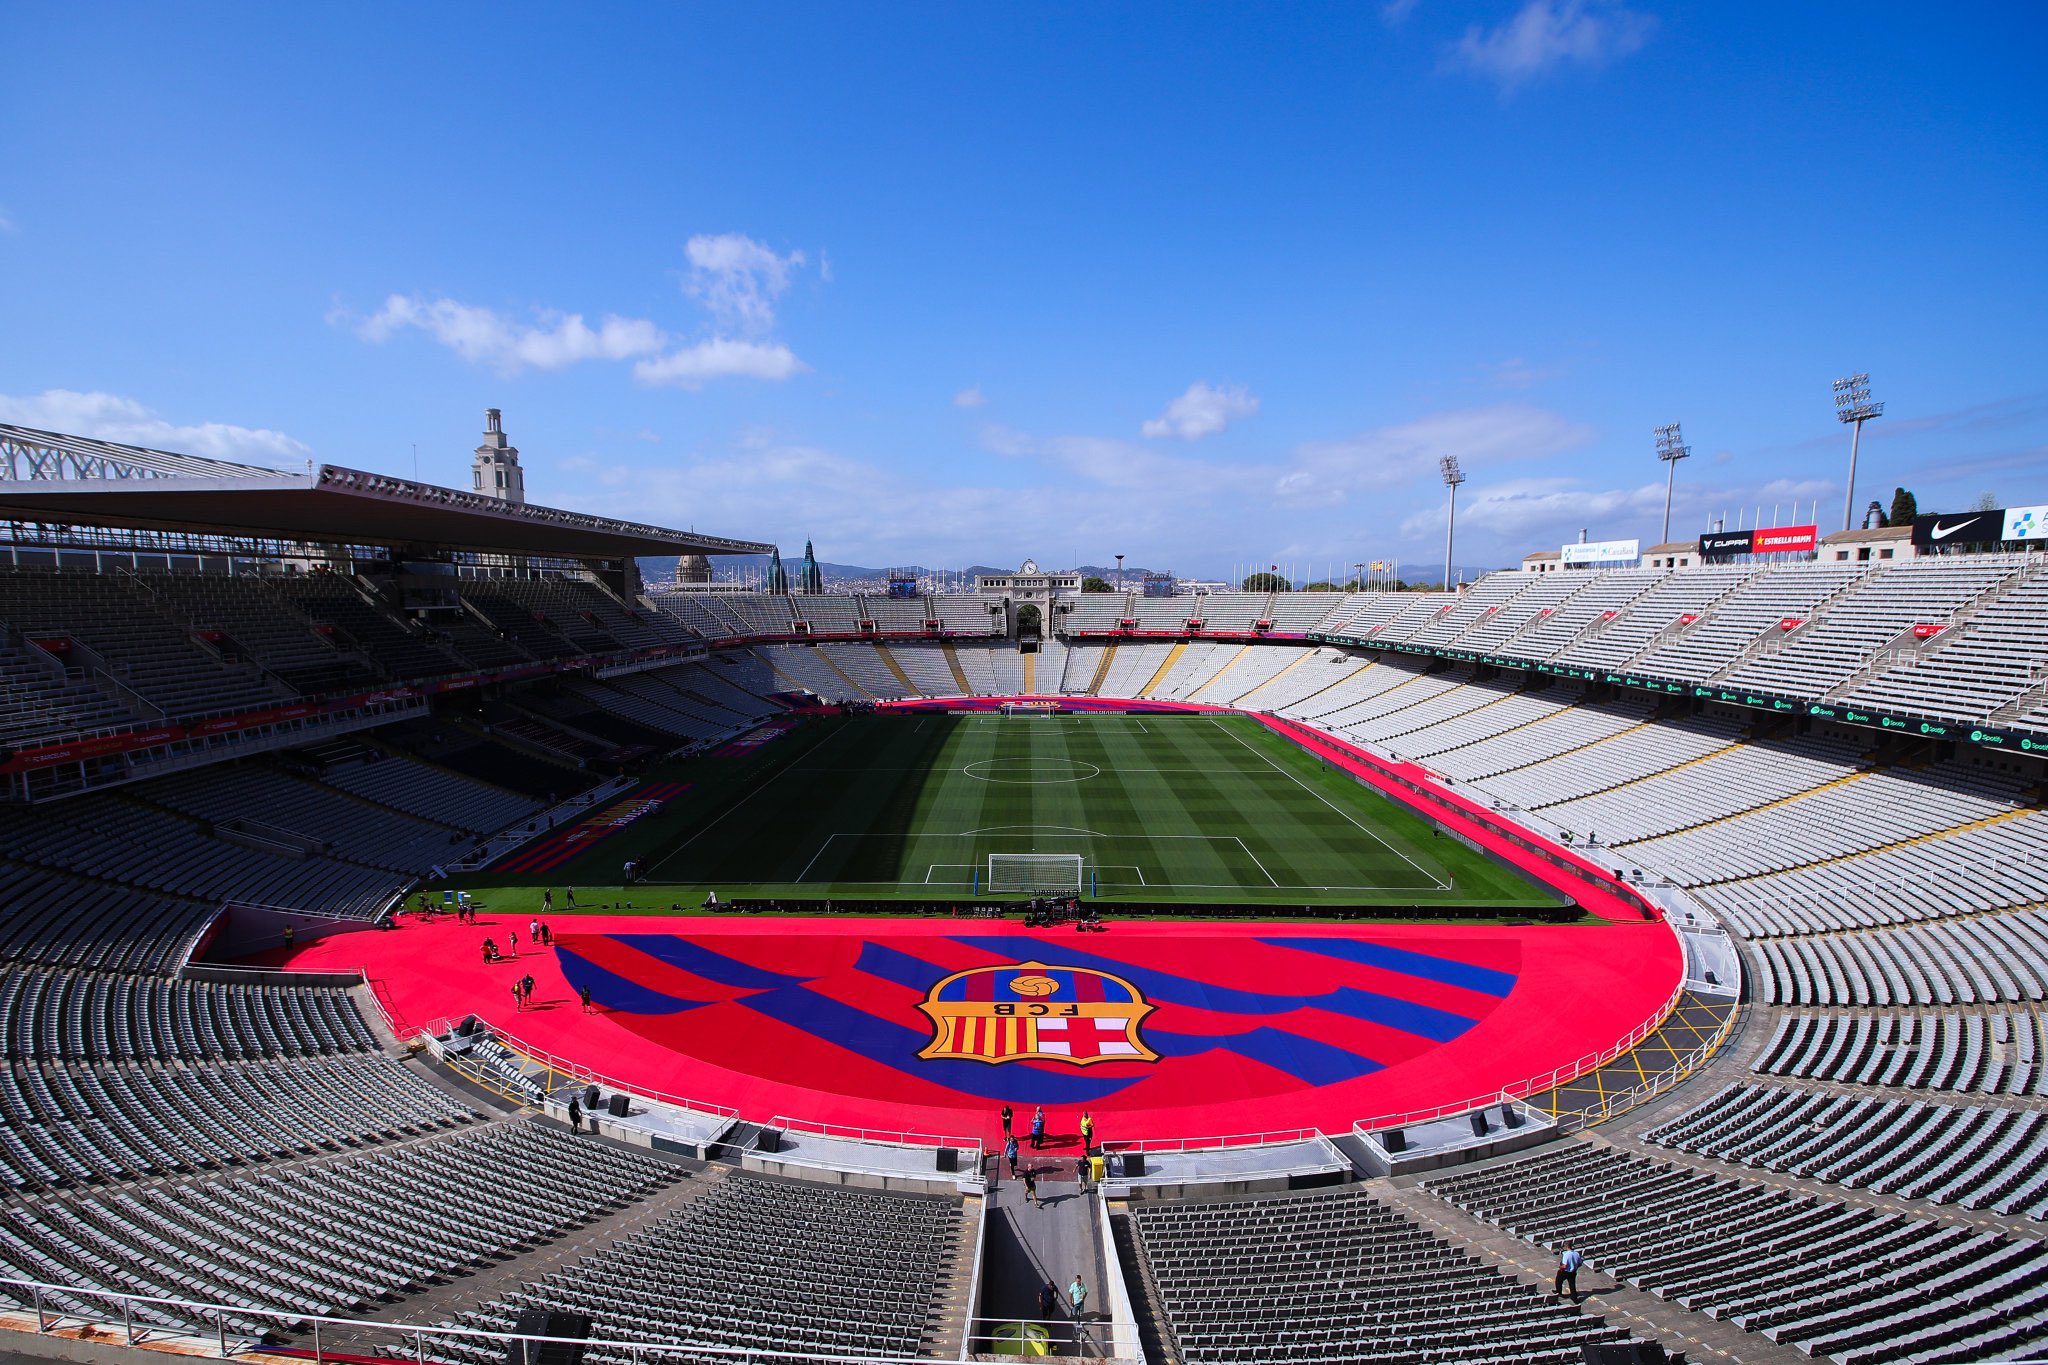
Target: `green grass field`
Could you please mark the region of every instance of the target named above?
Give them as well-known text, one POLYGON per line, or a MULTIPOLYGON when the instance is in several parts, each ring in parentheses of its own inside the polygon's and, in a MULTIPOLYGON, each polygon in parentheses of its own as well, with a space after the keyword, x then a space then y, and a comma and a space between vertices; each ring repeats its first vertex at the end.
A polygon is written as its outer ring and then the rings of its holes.
POLYGON ((1079 854, 1084 892, 1103 900, 1374 906, 1457 905, 1510 911, 1555 903, 1547 894, 1258 724, 1243 717, 1100 715, 1042 718, 929 714, 820 719, 742 758, 705 758, 667 768, 659 776, 693 783, 691 790, 571 863, 538 878, 483 873, 453 884, 501 888, 498 904, 524 904, 514 887, 573 884, 585 901, 617 882, 624 859, 639 858, 645 884, 620 893, 644 908, 739 896, 936 899, 988 894, 989 854, 1079 854))

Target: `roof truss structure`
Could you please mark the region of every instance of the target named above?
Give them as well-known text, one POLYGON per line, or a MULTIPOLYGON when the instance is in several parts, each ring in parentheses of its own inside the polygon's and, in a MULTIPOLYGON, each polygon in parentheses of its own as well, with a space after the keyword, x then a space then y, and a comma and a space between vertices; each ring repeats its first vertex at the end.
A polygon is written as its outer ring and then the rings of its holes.
POLYGON ((773 546, 535 505, 517 505, 476 493, 324 463, 300 473, 0 424, 0 520, 282 539, 329 545, 438 547, 579 559, 617 559, 643 555, 767 553, 773 546))

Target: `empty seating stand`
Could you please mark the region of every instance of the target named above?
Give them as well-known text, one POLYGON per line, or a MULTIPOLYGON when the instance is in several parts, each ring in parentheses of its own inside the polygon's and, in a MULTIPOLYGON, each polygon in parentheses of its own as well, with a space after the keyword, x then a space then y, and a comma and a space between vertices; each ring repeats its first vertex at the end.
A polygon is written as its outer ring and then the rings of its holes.
POLYGON ((1647 1140, 1691 1153, 1849 1186, 2033 1219, 2048 1216, 2048 1112, 1885 1099, 1872 1096, 1739 1083, 1647 1134, 1647 1140))
POLYGON ((1332 1192, 1193 1202, 1134 1203, 1130 1217, 1142 1258, 1179 1357, 1189 1362, 1493 1362, 1576 1361, 1585 1343, 1624 1341, 1629 1336, 1443 1242, 1354 1187, 1332 1192))
MULTIPOLYGON (((530 1306, 587 1313, 594 1321, 592 1336, 610 1341, 664 1345, 678 1343, 729 1350, 813 1352, 860 1358, 928 1355, 938 1329, 942 1293, 957 1269, 961 1216, 957 1199, 884 1193, 735 1174, 707 1174, 708 1190, 647 1227, 449 1325, 511 1332, 521 1309, 530 1306)), ((464 1365, 497 1365, 503 1350, 457 1338, 427 1339, 428 1358, 464 1365)))
POLYGON ((1578 1248, 1597 1272, 1816 1355, 1855 1365, 1910 1361, 1978 1361, 2035 1353, 2048 1339, 2048 1317, 2041 1312, 2040 1286, 2048 1281, 2048 1246, 2036 1240, 1841 1202, 1570 1140, 1518 1161, 1427 1180, 1424 1187, 1467 1212, 1541 1246, 1578 1248))
MULTIPOLYGON (((291 1315, 360 1313, 377 1301, 554 1238, 679 1178, 680 1169, 630 1151, 590 1144, 526 1122, 498 1122, 397 1151, 371 1153, 209 1182, 180 1183, 41 1201, 0 1203, 0 1275, 224 1305, 229 1333, 253 1339, 275 1330, 277 1324, 235 1310, 260 1309, 291 1315)), ((138 1309, 138 1323, 211 1333, 211 1319, 164 1307, 138 1309)), ((0 1301, 26 1304, 24 1294, 0 1286, 0 1301)))

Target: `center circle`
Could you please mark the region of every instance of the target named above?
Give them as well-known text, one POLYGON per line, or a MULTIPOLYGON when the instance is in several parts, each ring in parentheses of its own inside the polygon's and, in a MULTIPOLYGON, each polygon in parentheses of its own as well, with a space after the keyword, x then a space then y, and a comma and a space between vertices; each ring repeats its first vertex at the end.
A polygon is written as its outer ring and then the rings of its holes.
POLYGON ((1060 758, 1001 758, 979 761, 965 765, 961 770, 964 775, 986 782, 1009 785, 1031 785, 1081 782, 1100 776, 1102 770, 1096 765, 1080 761, 1060 758))

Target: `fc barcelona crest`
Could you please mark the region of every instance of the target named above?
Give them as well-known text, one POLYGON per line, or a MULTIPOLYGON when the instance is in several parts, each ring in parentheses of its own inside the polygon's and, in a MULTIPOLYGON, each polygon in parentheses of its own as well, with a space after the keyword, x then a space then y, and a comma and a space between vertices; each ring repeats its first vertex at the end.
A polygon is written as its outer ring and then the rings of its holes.
POLYGON ((1052 966, 1033 961, 1006 966, 981 967, 951 974, 934 985, 919 1006, 933 1024, 933 1039, 918 1055, 922 1058, 998 1063, 1016 1060, 1058 1061, 1079 1065, 1105 1061, 1156 1062, 1159 1056, 1142 1041, 1139 1024, 1155 1009, 1132 983, 1114 975, 1089 968, 1052 966))

